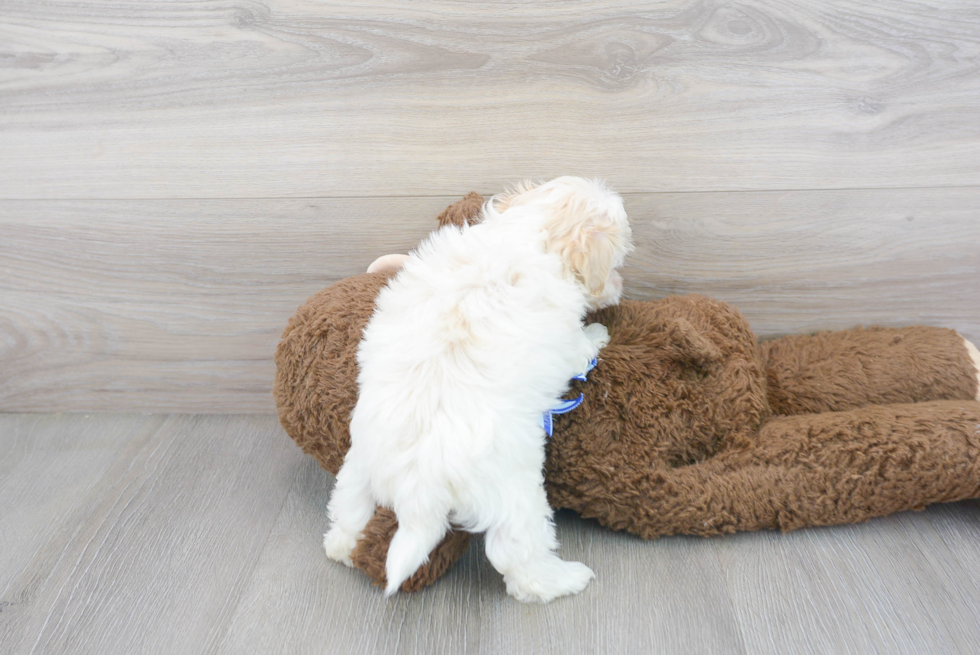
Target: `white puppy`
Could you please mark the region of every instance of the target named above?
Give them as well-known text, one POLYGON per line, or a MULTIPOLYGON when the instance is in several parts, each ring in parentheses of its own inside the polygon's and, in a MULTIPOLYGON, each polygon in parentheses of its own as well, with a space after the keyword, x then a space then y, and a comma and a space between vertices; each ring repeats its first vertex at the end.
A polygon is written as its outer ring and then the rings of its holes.
POLYGON ((492 565, 503 574, 508 593, 522 601, 544 601, 581 591, 595 574, 582 563, 562 561, 554 552, 558 545, 543 482, 545 434, 541 426, 542 414, 557 404, 573 376, 583 372, 609 339, 604 325, 582 326, 586 311, 618 303, 623 283, 617 272, 631 246, 631 234, 621 198, 597 182, 564 176, 540 186, 525 185, 492 199, 484 208, 482 222, 472 227, 441 229, 411 255, 395 278, 382 290, 358 351, 359 397, 351 419, 351 444, 327 510, 333 524, 323 540, 328 557, 349 564, 351 551, 378 504, 394 509, 399 525, 386 557, 387 596, 393 593, 426 560, 451 523, 473 532, 486 531, 486 553, 492 565))

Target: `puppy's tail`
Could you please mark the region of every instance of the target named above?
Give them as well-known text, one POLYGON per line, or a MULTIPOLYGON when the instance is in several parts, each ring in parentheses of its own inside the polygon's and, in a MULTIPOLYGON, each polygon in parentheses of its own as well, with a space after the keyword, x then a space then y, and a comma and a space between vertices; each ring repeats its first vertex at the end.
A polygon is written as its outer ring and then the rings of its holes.
POLYGON ((386 563, 386 574, 387 582, 385 594, 388 598, 394 594, 405 580, 415 573, 417 569, 428 561, 429 554, 443 538, 448 528, 447 516, 443 513, 435 513, 430 516, 422 516, 418 514, 411 516, 405 516, 396 511, 399 526, 389 546, 386 563))

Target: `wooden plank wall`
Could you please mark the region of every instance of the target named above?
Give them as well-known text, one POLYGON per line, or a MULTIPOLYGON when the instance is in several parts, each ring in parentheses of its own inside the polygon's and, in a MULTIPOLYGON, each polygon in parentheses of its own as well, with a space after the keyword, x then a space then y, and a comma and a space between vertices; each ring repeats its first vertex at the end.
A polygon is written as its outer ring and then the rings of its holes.
POLYGON ((436 212, 467 191, 493 192, 512 180, 574 174, 604 177, 625 196, 639 244, 627 274, 628 294, 639 299, 696 291, 734 302, 762 336, 873 323, 947 325, 980 342, 980 5, 953 0, 804 3, 789 0, 537 3, 251 1, 163 3, 5 0, 0 11, 0 411, 140 411, 269 412, 274 345, 288 317, 307 296, 339 278, 358 273, 379 254, 408 250, 431 229, 436 212))

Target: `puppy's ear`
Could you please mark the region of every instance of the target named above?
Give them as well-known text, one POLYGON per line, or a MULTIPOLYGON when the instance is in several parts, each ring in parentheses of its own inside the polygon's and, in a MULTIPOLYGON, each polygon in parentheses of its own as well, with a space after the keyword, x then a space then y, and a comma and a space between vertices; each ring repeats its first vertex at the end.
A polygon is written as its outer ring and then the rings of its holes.
POLYGON ((619 248, 611 231, 595 227, 586 227, 571 235, 570 243, 565 244, 564 258, 569 264, 571 270, 593 296, 600 296, 612 270, 617 252, 619 248))

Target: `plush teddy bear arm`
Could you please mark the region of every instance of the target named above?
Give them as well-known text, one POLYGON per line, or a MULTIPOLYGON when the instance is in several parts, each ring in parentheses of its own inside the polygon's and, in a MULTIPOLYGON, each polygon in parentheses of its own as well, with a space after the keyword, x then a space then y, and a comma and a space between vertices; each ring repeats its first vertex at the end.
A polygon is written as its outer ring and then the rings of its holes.
POLYGON ((448 206, 437 218, 440 227, 444 227, 448 225, 453 225, 461 227, 465 224, 474 224, 480 221, 482 207, 485 200, 481 194, 471 191, 465 195, 462 199, 448 206))
MULTIPOLYGON (((364 530, 351 556, 354 566, 364 571, 377 586, 386 584, 385 565, 389 546, 398 526, 397 519, 391 509, 379 508, 364 530)), ((470 543, 470 534, 462 531, 451 530, 430 554, 428 560, 407 580, 400 587, 401 591, 412 592, 420 590, 436 581, 440 577, 459 559, 464 555, 470 543)))
POLYGON ((965 340, 953 330, 932 327, 858 329, 786 337, 762 343, 761 348, 766 373, 770 405, 775 414, 786 415, 847 410, 870 405, 978 398, 978 377, 965 340))
POLYGON ((756 440, 747 440, 699 463, 647 473, 641 484, 631 485, 631 494, 610 495, 600 512, 582 511, 612 528, 627 530, 647 539, 672 534, 714 535, 748 530, 769 529, 790 530, 812 525, 828 525, 858 522, 900 511, 922 508, 929 504, 979 497, 980 489, 980 401, 935 401, 922 403, 867 407, 849 411, 773 418, 764 425, 756 440))

